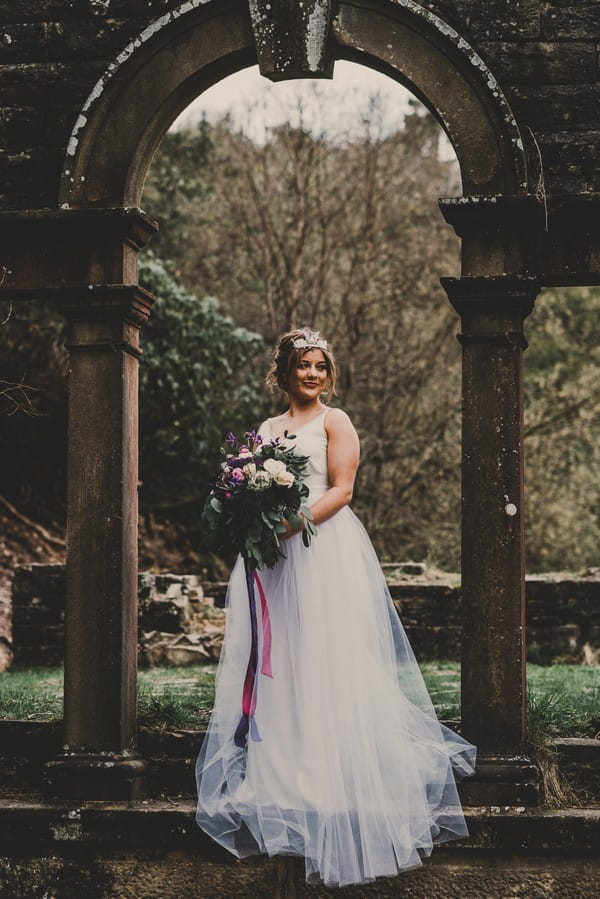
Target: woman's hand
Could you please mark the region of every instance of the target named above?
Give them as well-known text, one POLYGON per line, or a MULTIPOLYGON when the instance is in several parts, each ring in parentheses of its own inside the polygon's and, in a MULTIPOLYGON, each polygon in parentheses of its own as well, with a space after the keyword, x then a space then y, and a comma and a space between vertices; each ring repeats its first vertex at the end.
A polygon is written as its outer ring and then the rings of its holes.
POLYGON ((301 527, 294 527, 288 520, 284 518, 281 523, 285 526, 285 531, 278 534, 278 537, 280 541, 286 540, 302 531, 304 527, 304 517, 301 512, 298 513, 302 521, 301 527))

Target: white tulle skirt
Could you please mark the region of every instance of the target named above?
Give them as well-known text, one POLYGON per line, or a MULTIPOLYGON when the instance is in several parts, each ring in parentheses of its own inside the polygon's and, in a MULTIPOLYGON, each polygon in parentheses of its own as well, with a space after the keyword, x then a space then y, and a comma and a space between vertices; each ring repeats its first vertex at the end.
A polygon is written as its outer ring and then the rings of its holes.
POLYGON ((309 549, 297 535, 283 544, 288 558, 260 574, 270 617, 272 678, 259 673, 256 684, 255 735, 243 749, 234 744, 234 734, 240 720, 242 691, 250 651, 251 629, 244 565, 239 559, 229 582, 226 638, 218 670, 214 711, 197 761, 198 825, 237 857, 258 853, 299 855, 305 857, 307 879, 331 886, 366 882, 420 865, 436 844, 468 835, 455 781, 474 772, 475 747, 438 722, 412 651, 394 607, 369 536, 348 506, 321 526, 309 549))

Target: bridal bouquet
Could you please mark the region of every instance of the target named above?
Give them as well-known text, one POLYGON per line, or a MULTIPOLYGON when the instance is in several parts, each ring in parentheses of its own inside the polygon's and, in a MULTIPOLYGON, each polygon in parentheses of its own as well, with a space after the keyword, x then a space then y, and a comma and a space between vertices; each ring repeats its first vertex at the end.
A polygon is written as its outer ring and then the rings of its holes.
POLYGON ((225 457, 202 512, 202 527, 208 545, 216 549, 232 549, 241 553, 244 562, 251 626, 251 640, 248 663, 242 691, 241 714, 234 736, 235 745, 243 749, 247 744, 248 736, 255 741, 261 739, 255 719, 258 684, 258 673, 273 678, 271 662, 271 626, 267 598, 257 569, 272 568, 283 555, 278 536, 286 531, 283 519, 287 519, 294 528, 302 528, 302 538, 306 547, 316 532, 310 511, 303 503, 309 492, 303 478, 308 457, 295 454, 294 447, 286 447, 278 437, 266 442, 253 431, 245 434, 243 443, 230 433, 222 452, 225 457), (263 638, 259 642, 259 628, 263 638))
POLYGON ((266 442, 253 431, 245 434, 243 442, 230 433, 222 451, 224 458, 215 483, 206 501, 202 515, 202 528, 208 545, 215 549, 232 549, 239 552, 251 569, 272 568, 283 555, 278 536, 286 531, 281 519, 287 519, 294 528, 302 527, 302 540, 307 547, 316 532, 310 511, 303 503, 309 492, 302 477, 309 457, 296 454, 293 447, 286 447, 278 437, 266 442))

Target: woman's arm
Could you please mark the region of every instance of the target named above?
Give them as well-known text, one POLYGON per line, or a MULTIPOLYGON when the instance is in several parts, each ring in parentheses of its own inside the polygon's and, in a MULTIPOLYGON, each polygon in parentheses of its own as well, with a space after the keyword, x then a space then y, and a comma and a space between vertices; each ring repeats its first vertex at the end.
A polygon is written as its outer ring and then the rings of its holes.
MULTIPOLYGON (((360 448, 358 436, 350 419, 342 410, 333 409, 326 415, 325 426, 328 437, 328 475, 330 487, 325 494, 310 506, 314 522, 317 526, 330 518, 351 501, 356 473, 359 461, 360 448)), ((286 539, 299 531, 288 526, 289 530, 279 538, 286 539)))

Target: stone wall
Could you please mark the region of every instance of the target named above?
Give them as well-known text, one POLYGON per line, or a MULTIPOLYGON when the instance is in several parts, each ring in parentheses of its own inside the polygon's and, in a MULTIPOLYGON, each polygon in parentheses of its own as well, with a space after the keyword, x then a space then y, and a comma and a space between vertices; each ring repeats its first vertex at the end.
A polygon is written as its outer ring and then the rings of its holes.
MULTIPOLYGON (((223 583, 201 585, 197 576, 142 573, 139 578, 139 660, 142 665, 169 664, 178 665, 217 661, 220 652, 225 621, 223 606, 226 587, 223 583)), ((555 576, 533 577, 527 579, 528 651, 531 660, 545 663, 563 657, 593 661, 600 651, 600 570, 594 570, 582 578, 567 578, 555 576)), ((411 563, 406 565, 386 565, 385 570, 392 596, 417 657, 422 660, 460 658, 461 613, 459 577, 426 570, 422 565, 411 563)), ((16 664, 61 664, 63 652, 65 585, 64 567, 60 565, 30 565, 17 569, 13 584, 13 651, 16 664)))
MULTIPOLYGON (((133 37, 165 11, 180 5, 180 0, 0 0, 0 209, 56 207, 60 170, 68 139, 80 109, 101 73, 133 37)), ((432 0, 420 4, 441 16, 472 44, 494 72, 512 107, 520 126, 531 126, 540 147, 546 171, 546 189, 550 194, 581 193, 600 190, 600 160, 595 150, 600 132, 599 118, 600 86, 598 75, 598 43, 600 39, 600 5, 590 0, 449 0, 432 0)))
MULTIPOLYGON (((139 577, 138 599, 139 603, 139 663, 144 666, 162 664, 182 665, 218 661, 224 630, 224 612, 214 607, 212 596, 206 595, 196 576, 141 573, 139 577)), ((62 663, 64 642, 65 570, 63 565, 34 565, 17 568, 13 582, 13 622, 12 639, 15 663, 22 665, 57 665, 62 663)))

